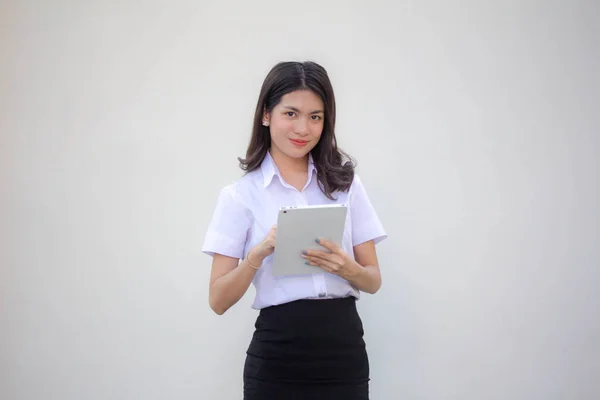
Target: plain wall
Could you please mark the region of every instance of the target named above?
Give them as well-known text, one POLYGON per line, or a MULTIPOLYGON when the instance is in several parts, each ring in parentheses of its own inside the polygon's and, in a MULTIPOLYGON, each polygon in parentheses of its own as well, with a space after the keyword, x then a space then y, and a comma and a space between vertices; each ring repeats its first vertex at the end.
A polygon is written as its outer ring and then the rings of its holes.
POLYGON ((3 400, 190 399, 241 400, 243 362, 257 313, 250 308, 254 289, 222 317, 214 315, 207 304, 210 259, 199 251, 220 188, 241 176, 236 158, 245 152, 259 89, 268 70, 280 60, 315 60, 328 68, 338 99, 337 132, 340 146, 357 158, 361 177, 390 237, 378 248, 384 284, 376 296, 365 295, 359 303, 371 360, 373 400, 418 399, 588 400, 600 398, 600 249, 600 121, 600 6, 595 1, 425 1, 229 2, 187 1, 3 1, 0 16, 1 249, 0 258, 0 396, 3 400))

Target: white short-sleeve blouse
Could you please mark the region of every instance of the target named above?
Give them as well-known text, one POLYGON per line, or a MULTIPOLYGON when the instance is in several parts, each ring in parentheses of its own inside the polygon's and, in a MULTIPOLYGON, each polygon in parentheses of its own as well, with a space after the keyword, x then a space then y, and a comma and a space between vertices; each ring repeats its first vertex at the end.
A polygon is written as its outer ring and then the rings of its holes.
MULTIPOLYGON (((309 161, 308 181, 301 192, 285 182, 268 152, 260 168, 246 175, 234 183, 221 190, 213 216, 204 240, 202 251, 211 256, 216 253, 235 258, 244 258, 251 249, 264 239, 272 226, 276 224, 279 209, 283 206, 291 206, 345 203, 349 206, 342 246, 343 250, 353 257, 353 246, 372 240, 377 244, 387 237, 379 219, 357 174, 349 191, 334 193, 335 200, 328 199, 322 192, 316 178, 316 170, 311 157, 309 161)), ((268 256, 252 281, 257 291, 252 308, 259 309, 301 299, 335 298, 351 296, 360 297, 359 291, 343 278, 325 271, 304 276, 284 277, 275 277, 272 273, 272 256, 268 256)))

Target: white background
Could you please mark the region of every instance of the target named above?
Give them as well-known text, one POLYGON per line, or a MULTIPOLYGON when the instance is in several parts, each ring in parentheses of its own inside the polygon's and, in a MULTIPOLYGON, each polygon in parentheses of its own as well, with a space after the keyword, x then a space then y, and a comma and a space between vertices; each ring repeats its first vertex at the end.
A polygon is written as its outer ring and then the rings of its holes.
POLYGON ((280 60, 316 60, 328 69, 338 98, 338 137, 341 146, 358 160, 361 177, 390 237, 379 248, 384 285, 375 296, 365 295, 359 304, 371 359, 373 400, 592 399, 600 398, 600 210, 600 78, 600 6, 595 1, 302 1, 209 2, 205 1, 8 1, 0 9, 1 252, 0 261, 0 396, 3 400, 190 399, 241 400, 241 371, 256 314, 250 307, 254 289, 223 317, 212 314, 207 299, 210 259, 199 251, 220 188, 241 176, 235 158, 244 154, 259 89, 268 70, 280 60))

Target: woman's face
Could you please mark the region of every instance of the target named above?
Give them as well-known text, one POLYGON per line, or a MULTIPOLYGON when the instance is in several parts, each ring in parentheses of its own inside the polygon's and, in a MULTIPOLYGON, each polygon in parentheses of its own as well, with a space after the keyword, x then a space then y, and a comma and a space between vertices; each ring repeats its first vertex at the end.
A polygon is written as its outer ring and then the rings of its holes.
POLYGON ((284 95, 278 105, 275 106, 271 113, 265 113, 263 117, 263 123, 268 122, 270 129, 272 150, 293 158, 303 158, 317 145, 322 133, 324 124, 324 105, 319 96, 309 90, 298 90, 284 95))

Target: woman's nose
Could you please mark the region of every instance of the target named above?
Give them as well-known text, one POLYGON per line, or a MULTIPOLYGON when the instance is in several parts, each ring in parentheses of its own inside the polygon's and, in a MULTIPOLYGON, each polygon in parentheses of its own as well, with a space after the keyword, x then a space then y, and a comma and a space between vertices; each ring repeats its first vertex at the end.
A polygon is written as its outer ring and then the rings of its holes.
POLYGON ((295 133, 299 134, 300 135, 307 135, 309 131, 308 128, 308 122, 303 119, 298 119, 300 120, 296 121, 295 129, 295 133))

